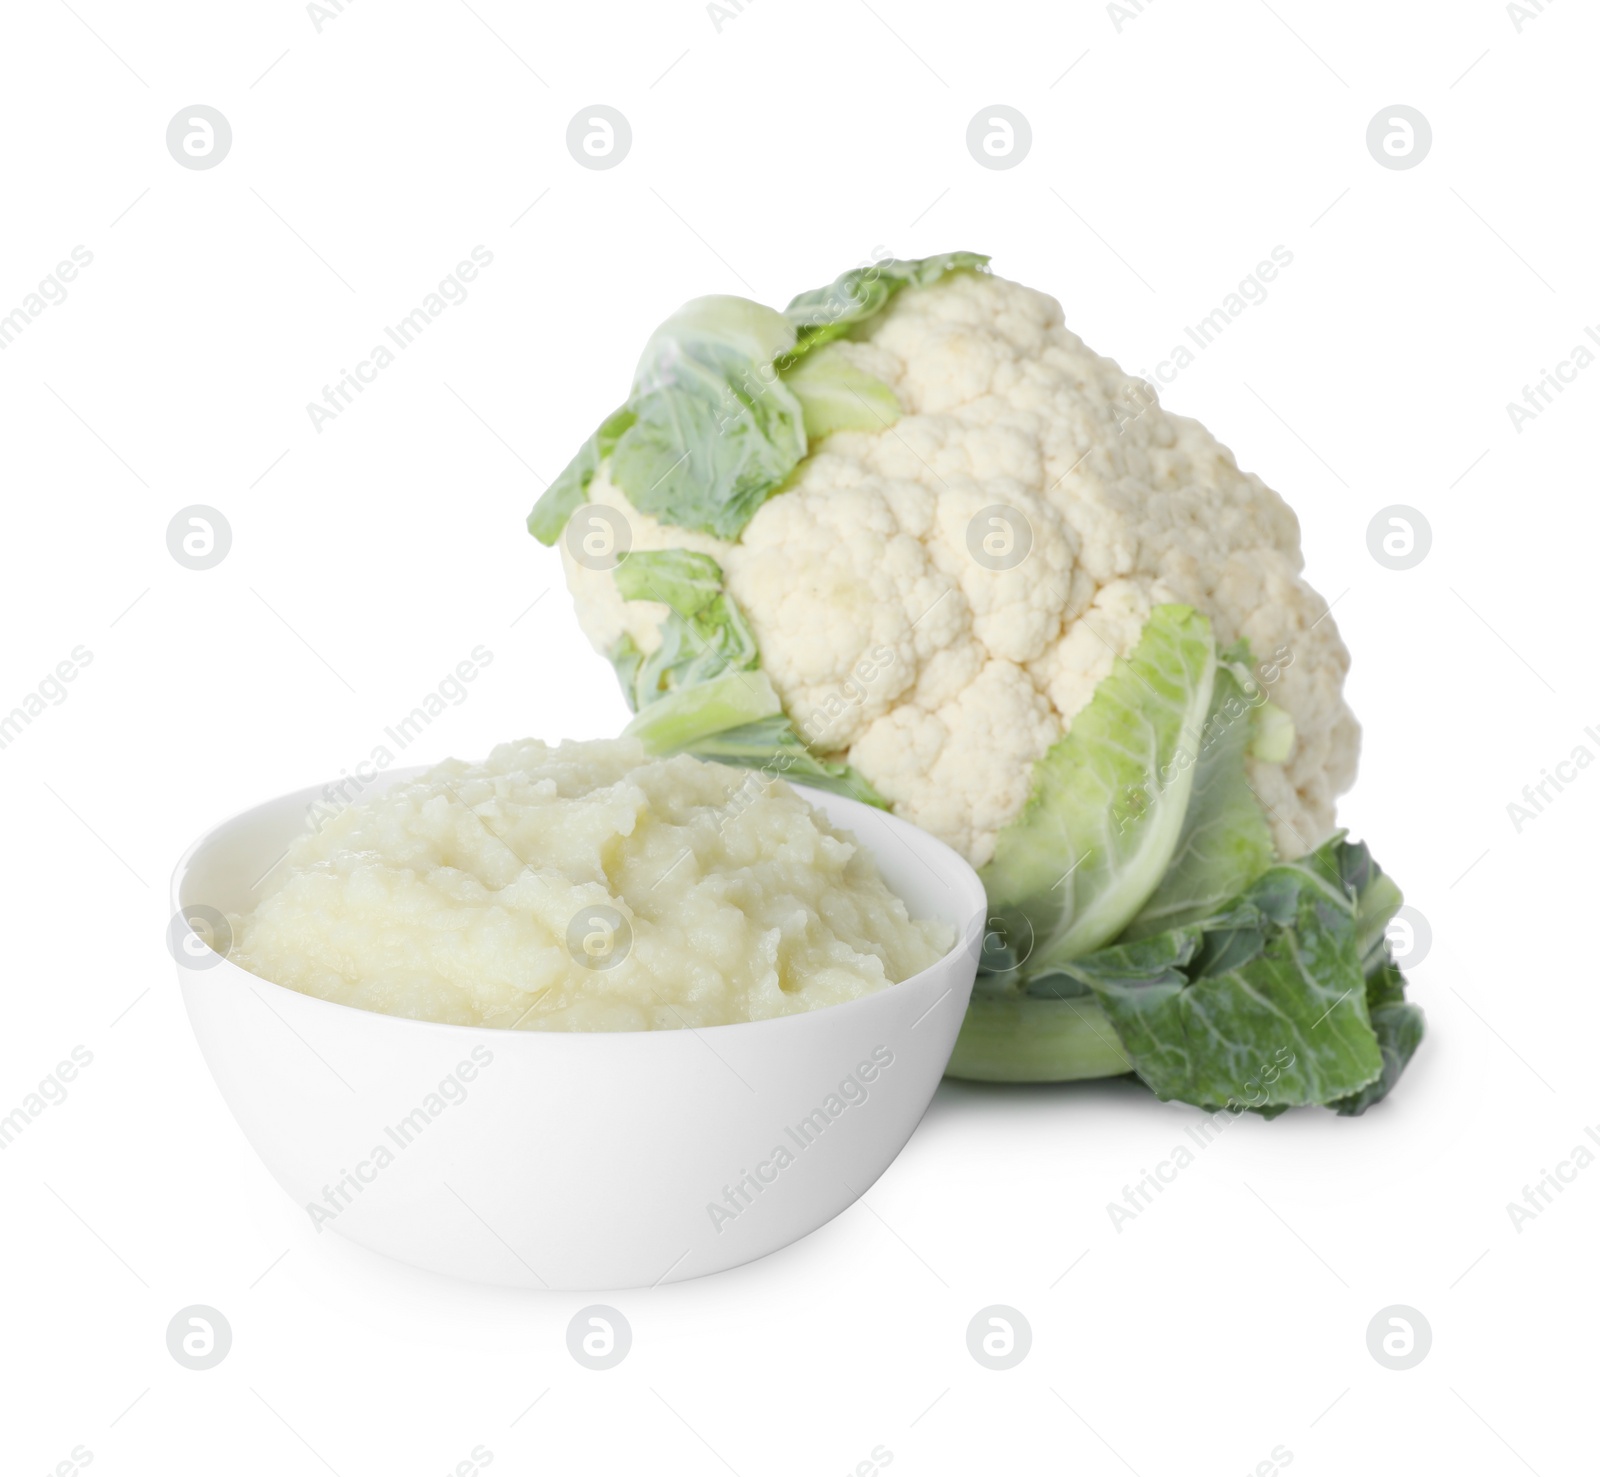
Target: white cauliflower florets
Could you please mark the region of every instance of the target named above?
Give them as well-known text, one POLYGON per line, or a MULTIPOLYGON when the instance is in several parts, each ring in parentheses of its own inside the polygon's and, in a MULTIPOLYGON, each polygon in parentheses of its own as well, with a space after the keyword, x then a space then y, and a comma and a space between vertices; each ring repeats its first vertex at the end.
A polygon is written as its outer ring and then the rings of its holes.
MULTIPOLYGON (((904 815, 982 866, 1028 796, 1031 765, 1061 736, 1117 656, 1132 650, 1153 604, 1183 601, 1209 617, 1220 649, 1246 636, 1258 661, 1282 666, 1269 697, 1295 721, 1295 745, 1283 765, 1250 760, 1251 782, 1267 811, 1281 855, 1301 855, 1331 831, 1334 801, 1354 780, 1360 729, 1341 696, 1349 658, 1323 600, 1302 580, 1298 522, 1286 504, 1195 421, 1164 412, 1149 391, 1067 331, 1055 299, 1000 278, 957 271, 928 289, 902 291, 861 340, 838 348, 895 390, 904 414, 881 432, 838 432, 816 445, 783 492, 763 504, 735 544, 661 523, 634 508, 601 469, 588 493, 627 515, 634 549, 691 548, 714 556, 759 642, 762 662, 789 713, 818 750, 849 761, 904 815), (1015 568, 989 568, 968 546, 977 515, 996 506, 1022 514, 1032 547, 1015 568)), ((646 652, 657 646, 665 606, 622 599, 609 572, 586 569, 563 555, 584 632, 607 655, 625 632, 646 652)))

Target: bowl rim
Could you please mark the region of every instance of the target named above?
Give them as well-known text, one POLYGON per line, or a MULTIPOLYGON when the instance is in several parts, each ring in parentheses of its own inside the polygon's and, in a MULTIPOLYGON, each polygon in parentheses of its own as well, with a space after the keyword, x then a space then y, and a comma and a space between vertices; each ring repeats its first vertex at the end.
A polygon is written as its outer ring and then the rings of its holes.
MULTIPOLYGON (((977 909, 956 926, 957 938, 951 949, 917 973, 887 987, 850 1000, 769 1018, 672 1029, 609 1031, 553 1031, 447 1022, 375 1011, 302 992, 244 969, 224 953, 216 965, 194 971, 175 959, 181 985, 202 985, 213 968, 232 969, 251 989, 260 986, 309 1006, 404 1026, 477 1034, 489 1040, 598 1041, 614 1038, 673 1040, 688 1035, 796 1028, 796 1023, 819 1018, 836 1019, 836 1011, 862 1011, 902 990, 930 983, 928 978, 964 952, 972 956, 975 976, 977 959, 987 921, 987 895, 975 869, 947 843, 898 816, 850 797, 783 780, 812 804, 824 809, 823 800, 867 811, 894 827, 904 827, 918 842, 930 843, 953 864, 948 882, 977 893, 977 909)), ((174 922, 185 911, 180 894, 198 851, 257 811, 295 798, 309 800, 324 793, 324 786, 314 785, 284 792, 239 809, 200 834, 181 853, 171 875, 168 894, 174 922)), ((379 777, 382 788, 430 772, 437 764, 424 764, 393 769, 379 777)), ((853 838, 877 857, 876 849, 852 830, 853 838)), ((943 994, 918 1017, 918 1024, 945 998, 943 994)))

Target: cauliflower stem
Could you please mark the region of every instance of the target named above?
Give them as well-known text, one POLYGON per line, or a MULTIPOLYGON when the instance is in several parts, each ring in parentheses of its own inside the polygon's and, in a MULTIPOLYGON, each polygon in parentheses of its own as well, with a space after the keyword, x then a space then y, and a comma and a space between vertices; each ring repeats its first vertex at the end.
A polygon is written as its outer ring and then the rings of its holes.
POLYGON ((969 1006, 947 1073, 951 1077, 987 1082, 1022 1083, 1075 1081, 1123 1075, 1134 1069, 1103 1009, 1090 997, 1054 999, 1025 996, 999 997, 976 992, 969 1006))

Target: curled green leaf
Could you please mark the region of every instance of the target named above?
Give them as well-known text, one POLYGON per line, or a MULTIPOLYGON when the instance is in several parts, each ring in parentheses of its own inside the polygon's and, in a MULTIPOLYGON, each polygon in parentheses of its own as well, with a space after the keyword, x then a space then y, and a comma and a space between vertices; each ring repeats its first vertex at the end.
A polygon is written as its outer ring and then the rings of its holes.
POLYGON ((1116 662, 1064 736, 1034 765, 1031 794, 1022 813, 999 833, 993 858, 980 875, 1008 936, 1032 940, 1026 970, 1038 972, 1099 948, 1120 934, 1156 890, 1178 845, 1194 781, 1200 731, 1211 701, 1216 663, 1209 622, 1186 605, 1162 605, 1153 612, 1132 655, 1116 662))

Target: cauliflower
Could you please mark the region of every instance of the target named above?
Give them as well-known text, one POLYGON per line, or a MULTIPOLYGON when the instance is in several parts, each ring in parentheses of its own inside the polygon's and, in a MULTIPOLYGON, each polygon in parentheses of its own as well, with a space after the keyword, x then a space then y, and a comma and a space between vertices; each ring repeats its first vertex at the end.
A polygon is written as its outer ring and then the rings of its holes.
POLYGON ((561 551, 583 632, 614 665, 635 717, 626 730, 655 754, 683 751, 842 791, 892 810, 947 842, 981 870, 990 910, 976 984, 948 1071, 985 1080, 1037 1081, 1136 1072, 1156 1093, 1209 1107, 1324 1105, 1358 1114, 1390 1091, 1424 1031, 1383 935, 1401 895, 1364 849, 1332 831, 1335 800, 1354 779, 1360 731, 1341 694, 1349 659, 1324 601, 1304 581, 1295 515, 1198 423, 1163 411, 1151 389, 1084 347, 1051 297, 989 274, 985 257, 955 253, 858 269, 776 311, 733 297, 695 299, 647 341, 627 402, 604 421, 532 511, 529 531, 561 551))
MULTIPOLYGON (((1280 669, 1270 699, 1293 720, 1293 742, 1282 764, 1249 759, 1250 780, 1285 858, 1309 852, 1332 830, 1335 799, 1354 781, 1360 730, 1341 693, 1349 659, 1324 600, 1302 579, 1298 524, 1288 505, 1195 421, 1163 411, 1150 388, 1091 351, 1065 327, 1055 299, 998 277, 960 270, 921 290, 900 292, 858 340, 840 342, 836 352, 892 390, 902 412, 888 427, 835 431, 810 451, 781 493, 762 503, 735 542, 665 523, 634 506, 600 465, 587 495, 626 518, 633 551, 686 548, 715 558, 757 641, 763 668, 787 712, 822 755, 847 761, 903 816, 940 837, 979 867, 992 858, 998 833, 1023 810, 1033 764, 1060 738, 1117 658, 1130 654, 1155 605, 1182 602, 1208 615, 1220 646, 1243 639, 1280 669), (1024 558, 974 556, 986 536, 1029 542, 1024 558)), ((608 657, 625 635, 645 654, 659 648, 666 604, 624 600, 609 569, 581 564, 564 543, 564 566, 584 633, 608 657)))

